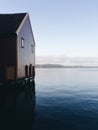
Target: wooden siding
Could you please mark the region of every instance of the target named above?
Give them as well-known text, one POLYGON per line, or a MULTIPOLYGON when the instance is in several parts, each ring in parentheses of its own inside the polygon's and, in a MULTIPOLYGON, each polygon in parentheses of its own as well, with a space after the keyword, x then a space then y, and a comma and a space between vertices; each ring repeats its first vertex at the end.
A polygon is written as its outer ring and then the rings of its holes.
POLYGON ((16 43, 15 45, 16 41, 16 36, 12 36, 14 35, 10 36, 0 37, 0 62, 3 64, 7 64, 5 63, 11 64, 15 64, 16 62, 16 52, 15 54, 16 50, 16 43))
MULTIPOLYGON (((4 35, 6 36, 0 36, 0 80, 6 80, 6 77, 7 67, 11 65, 14 65, 15 69, 16 72, 16 35, 9 35, 11 36, 4 35)), ((16 77, 16 76, 17 75, 13 76, 16 77)))
MULTIPOLYGON (((29 68, 30 65, 34 66, 35 64, 35 47, 34 38, 32 36, 32 32, 29 20, 29 17, 27 17, 23 24, 21 29, 19 31, 17 41, 17 48, 18 46, 17 51, 17 66, 18 64, 17 69, 17 76, 18 78, 22 78, 26 76, 25 68, 26 64, 29 68), (24 38, 24 46, 25 47, 21 46, 21 40, 23 40, 24 38), (32 49, 34 50, 32 53, 32 49), (32 47, 33 45, 33 49, 32 47)), ((23 43, 22 44, 23 46, 23 43)))

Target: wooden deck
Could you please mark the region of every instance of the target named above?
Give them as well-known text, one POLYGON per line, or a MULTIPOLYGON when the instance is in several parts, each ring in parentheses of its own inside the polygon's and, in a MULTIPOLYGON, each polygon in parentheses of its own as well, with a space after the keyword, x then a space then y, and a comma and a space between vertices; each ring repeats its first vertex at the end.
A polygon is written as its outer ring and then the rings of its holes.
POLYGON ((26 77, 21 79, 15 80, 5 81, 0 83, 0 90, 3 90, 1 89, 6 90, 23 90, 29 87, 30 86, 34 86, 35 84, 34 77, 26 77))

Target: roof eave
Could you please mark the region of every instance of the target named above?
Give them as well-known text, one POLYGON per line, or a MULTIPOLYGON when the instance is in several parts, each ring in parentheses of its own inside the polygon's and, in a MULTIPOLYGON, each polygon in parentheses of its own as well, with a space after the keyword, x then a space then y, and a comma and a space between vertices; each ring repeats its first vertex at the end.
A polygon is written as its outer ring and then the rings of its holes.
POLYGON ((15 33, 18 35, 19 32, 23 25, 25 21, 28 16, 28 13, 26 13, 26 14, 22 21, 17 29, 15 33))
POLYGON ((17 36, 17 34, 13 32, 14 33, 2 33, 1 32, 0 37, 12 36, 12 35, 17 36))

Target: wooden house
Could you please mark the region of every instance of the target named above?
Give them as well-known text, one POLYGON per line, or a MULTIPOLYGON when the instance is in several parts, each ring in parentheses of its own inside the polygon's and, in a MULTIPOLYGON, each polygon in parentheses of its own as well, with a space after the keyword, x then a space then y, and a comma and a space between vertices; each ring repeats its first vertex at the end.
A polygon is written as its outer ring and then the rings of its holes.
POLYGON ((15 80, 23 78, 33 76, 34 78, 35 72, 35 68, 34 70, 35 62, 35 43, 33 34, 32 30, 28 13, 20 13, 16 14, 0 14, 0 81, 13 80, 15 80))

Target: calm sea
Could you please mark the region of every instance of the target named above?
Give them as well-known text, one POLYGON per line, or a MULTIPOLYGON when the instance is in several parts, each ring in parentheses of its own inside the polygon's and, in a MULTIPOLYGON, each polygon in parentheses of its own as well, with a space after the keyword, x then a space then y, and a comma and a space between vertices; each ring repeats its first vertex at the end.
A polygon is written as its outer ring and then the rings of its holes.
POLYGON ((8 92, 2 92, 0 95, 1 95, 0 102, 0 130, 4 129, 23 130, 98 130, 98 68, 64 68, 58 68, 54 69, 36 69, 36 72, 35 85, 30 86, 27 90, 27 88, 19 93, 15 91, 8 92))

